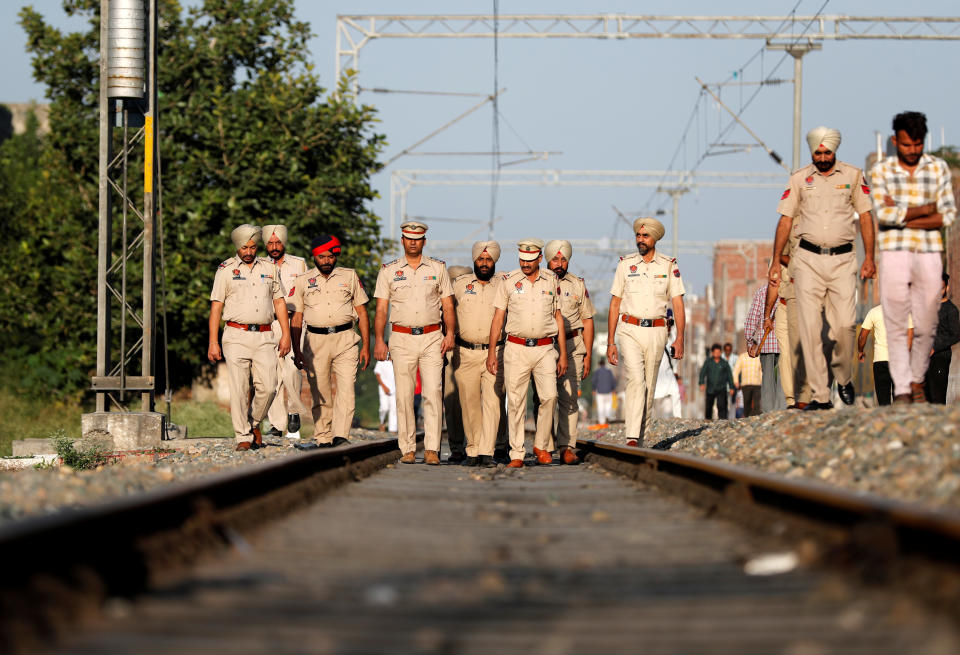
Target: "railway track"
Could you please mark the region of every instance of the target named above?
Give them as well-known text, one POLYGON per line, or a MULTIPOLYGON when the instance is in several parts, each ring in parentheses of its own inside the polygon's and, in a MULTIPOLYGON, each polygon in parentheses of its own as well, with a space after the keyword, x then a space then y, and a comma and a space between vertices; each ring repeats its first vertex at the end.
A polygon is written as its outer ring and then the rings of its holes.
POLYGON ((957 566, 960 524, 957 517, 780 478, 673 453, 584 442, 585 467, 532 467, 520 470, 390 465, 400 456, 394 440, 382 440, 294 457, 113 505, 23 523, 0 531, 0 551, 8 568, 0 601, 3 652, 35 652, 43 643, 71 653, 276 652, 360 653, 364 652, 731 653, 946 653, 959 651, 957 566))

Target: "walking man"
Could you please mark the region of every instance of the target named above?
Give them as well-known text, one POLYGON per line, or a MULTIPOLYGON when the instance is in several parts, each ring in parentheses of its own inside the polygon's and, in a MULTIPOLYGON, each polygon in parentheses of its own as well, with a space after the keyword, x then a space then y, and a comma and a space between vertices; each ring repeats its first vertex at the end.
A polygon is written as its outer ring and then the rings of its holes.
POLYGON ((592 383, 596 401, 597 423, 602 424, 606 423, 614 417, 613 406, 613 396, 616 389, 617 381, 610 369, 606 367, 606 358, 600 357, 598 369, 593 374, 592 383))
POLYGON ((556 428, 556 440, 561 461, 565 464, 576 464, 580 461, 574 451, 578 432, 579 406, 578 402, 581 382, 590 371, 594 336, 594 308, 583 278, 568 274, 569 261, 572 255, 572 246, 567 240, 551 240, 545 247, 550 270, 558 277, 557 293, 564 325, 567 359, 566 375, 558 381, 557 394, 558 418, 556 428))
POLYGON ((856 333, 855 305, 857 274, 857 258, 853 248, 857 230, 857 213, 864 250, 864 261, 860 269, 861 278, 870 278, 875 275, 874 252, 874 235, 869 190, 861 170, 837 159, 836 152, 842 137, 837 130, 819 126, 808 133, 807 138, 813 161, 793 173, 778 205, 779 218, 769 276, 769 282, 781 279, 782 268, 779 256, 789 240, 794 221, 798 221, 798 247, 790 262, 799 309, 800 333, 806 375, 811 387, 812 399, 805 410, 831 409, 828 364, 823 350, 821 313, 825 313, 833 348, 830 366, 837 381, 840 398, 846 406, 853 404, 855 395, 852 380, 852 363, 856 333))
MULTIPOLYGON (((302 388, 302 374, 293 361, 295 354, 292 349, 287 356, 278 359, 278 389, 273 402, 270 406, 267 417, 271 425, 269 435, 281 437, 285 431, 290 439, 299 439, 300 416, 302 405, 300 399, 302 388)), ((285 253, 288 234, 285 225, 268 225, 263 227, 262 235, 270 260, 280 270, 280 279, 284 289, 288 294, 286 298, 288 319, 292 319, 294 308, 292 299, 295 278, 307 270, 304 258, 285 253)), ((274 320, 273 329, 276 334, 279 330, 279 323, 274 320)))
POLYGON ((762 411, 763 393, 762 386, 764 377, 761 360, 745 351, 738 358, 732 372, 734 387, 742 393, 743 401, 744 416, 747 417, 759 415, 762 411))
MULTIPOLYGON (((865 354, 864 350, 869 337, 872 332, 874 339, 872 371, 876 398, 880 406, 890 405, 893 397, 893 389, 888 362, 889 358, 888 353, 887 336, 882 306, 878 304, 868 312, 863 321, 857 342, 858 358, 861 362, 865 361, 865 354)), ((913 328, 912 319, 908 315, 908 350, 912 347, 913 337, 913 328)))
POLYGON ((401 244, 405 253, 399 258, 384 264, 378 275, 375 292, 377 303, 375 322, 375 357, 382 362, 389 357, 393 360, 397 387, 398 439, 402 454, 401 463, 415 463, 416 439, 416 421, 413 404, 418 368, 421 376, 424 420, 424 464, 440 465, 443 355, 454 347, 455 321, 451 283, 444 261, 423 255, 427 225, 416 221, 407 221, 401 225, 401 244), (389 349, 385 340, 388 312, 391 322, 391 333, 389 349))
POLYGON ((339 446, 347 442, 355 411, 355 384, 358 360, 366 370, 369 363, 369 321, 365 306, 369 299, 355 270, 336 266, 342 245, 336 236, 322 235, 314 239, 311 246, 315 267, 296 278, 293 297, 294 311, 292 322, 295 359, 298 368, 306 370, 312 398, 312 415, 314 422, 314 443, 297 446, 304 450, 339 446), (302 329, 305 322, 307 331, 303 352, 300 346, 302 329), (335 377, 336 391, 334 395, 331 377, 335 377), (355 323, 359 328, 359 335, 353 329, 355 323))
POLYGON ((721 356, 722 350, 720 344, 716 342, 711 348, 711 357, 706 360, 702 366, 699 375, 699 384, 700 390, 705 392, 705 418, 709 420, 713 418, 713 407, 716 403, 717 414, 719 419, 728 419, 728 412, 727 389, 731 392, 731 397, 735 397, 734 381, 730 367, 726 360, 721 356))
POLYGON ((374 368, 374 373, 378 386, 379 414, 379 431, 397 432, 397 413, 395 380, 392 362, 388 359, 383 361, 378 361, 374 368))
POLYGON ((456 347, 453 352, 454 373, 459 395, 458 402, 461 410, 466 441, 466 456, 463 466, 494 467, 494 451, 499 423, 501 419, 504 390, 503 368, 499 366, 496 375, 486 368, 487 357, 492 349, 498 362, 503 362, 503 337, 501 332, 494 341, 490 341, 490 329, 496 310, 494 302, 502 282, 502 276, 496 275, 496 266, 501 250, 496 241, 478 241, 472 246, 473 270, 454 278, 453 285, 457 324, 456 347))
POLYGON ((267 260, 256 257, 257 245, 261 238, 261 227, 245 224, 233 230, 230 236, 238 255, 221 263, 216 273, 211 296, 211 308, 208 322, 209 340, 207 357, 212 364, 225 358, 231 395, 231 415, 238 452, 262 447, 260 426, 276 393, 277 385, 277 357, 284 357, 290 350, 291 342, 285 295, 277 267, 267 260), (221 347, 217 340, 221 318, 225 321, 221 347), (279 343, 272 327, 275 316, 280 328, 279 343), (250 376, 255 387, 252 403, 250 399, 250 376))
MULTIPOLYGON (((488 343, 497 343, 505 324, 507 335, 503 355, 503 372, 508 404, 508 421, 511 469, 524 467, 525 447, 524 425, 527 389, 532 375, 539 397, 534 452, 538 464, 552 464, 552 455, 549 448, 552 419, 557 399, 557 380, 565 375, 567 367, 566 341, 557 337, 565 331, 558 298, 556 274, 541 268, 543 240, 526 238, 518 243, 520 268, 506 275, 501 282, 494 300, 495 311, 489 331, 488 343)), ((488 349, 486 369, 495 376, 500 367, 494 350, 488 349)))
POLYGON ((684 355, 685 314, 683 300, 684 288, 676 260, 657 253, 655 243, 665 235, 664 225, 654 218, 637 218, 633 225, 638 252, 620 259, 612 285, 608 319, 608 340, 607 357, 611 365, 617 366, 621 356, 615 341, 618 325, 621 329, 621 345, 626 378, 625 411, 625 433, 628 445, 642 445, 645 432, 654 413, 654 398, 657 374, 668 336, 666 314, 668 306, 672 307, 676 330, 676 338, 672 345, 673 357, 679 361, 684 355))
MULTIPOLYGON (((759 392, 760 403, 757 414, 785 408, 784 393, 780 384, 780 379, 776 374, 778 362, 781 358, 779 345, 776 335, 776 314, 772 309, 770 314, 764 314, 769 285, 765 284, 756 290, 744 324, 744 332, 746 336, 749 358, 759 357, 759 363, 762 370, 762 388, 759 392), (765 317, 773 320, 774 324, 770 330, 766 329, 765 317)), ((736 380, 736 365, 733 373, 736 380)), ((746 408, 746 392, 744 392, 746 408)))
POLYGON ((949 274, 943 273, 942 299, 939 306, 937 327, 929 365, 926 375, 925 384, 925 389, 928 402, 945 405, 946 401, 948 379, 952 357, 952 346, 960 340, 960 316, 957 308, 949 299, 949 274))
POLYGON ((898 114, 893 120, 893 142, 898 153, 882 160, 871 170, 872 197, 879 227, 879 248, 881 255, 880 293, 887 330, 890 371, 894 386, 894 403, 925 402, 924 382, 934 343, 941 290, 943 244, 940 229, 952 225, 956 216, 950 170, 946 162, 923 152, 927 128, 925 114, 911 111, 898 114), (907 349, 907 316, 912 316, 914 327, 914 342, 912 350, 907 349))
MULTIPOLYGON (((457 348, 444 354, 443 398, 444 422, 449 450, 448 463, 463 463, 467 457, 466 450, 466 439, 459 393, 459 387, 455 374, 459 363, 456 359, 457 348)), ((457 277, 472 272, 469 267, 460 265, 448 266, 448 273, 452 284, 457 277)), ((458 317, 456 329, 460 329, 458 317)), ((454 303, 456 307, 456 298, 454 294, 454 303)))

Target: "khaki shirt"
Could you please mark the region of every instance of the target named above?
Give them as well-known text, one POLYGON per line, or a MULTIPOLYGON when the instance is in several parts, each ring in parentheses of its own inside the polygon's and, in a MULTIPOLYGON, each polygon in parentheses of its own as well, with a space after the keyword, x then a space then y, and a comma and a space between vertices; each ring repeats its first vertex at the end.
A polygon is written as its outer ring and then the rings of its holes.
POLYGON ((423 255, 419 267, 413 268, 404 257, 384 264, 379 272, 373 297, 387 299, 390 303, 390 319, 392 323, 407 327, 421 327, 441 322, 442 314, 441 299, 453 295, 453 291, 445 263, 441 260, 423 255))
POLYGON ((572 275, 568 272, 564 277, 558 280, 558 293, 560 297, 560 308, 566 333, 583 328, 583 320, 593 318, 595 311, 583 278, 572 275))
POLYGON ((491 324, 495 312, 494 301, 503 280, 502 275, 495 274, 487 284, 481 283, 472 271, 459 276, 453 280, 452 285, 457 315, 457 334, 462 340, 475 344, 488 344, 491 324))
MULTIPOLYGON (((278 266, 280 273, 280 279, 284 289, 287 293, 286 301, 288 312, 291 313, 295 310, 292 299, 294 287, 294 281, 297 276, 305 272, 307 268, 304 258, 288 254, 285 254, 278 266)), ((271 258, 266 257, 261 258, 268 263, 274 263, 271 258)))
POLYGON ((639 318, 657 319, 665 317, 667 306, 673 297, 682 296, 685 292, 676 260, 656 252, 648 264, 638 252, 622 258, 617 267, 610 293, 622 299, 620 306, 620 312, 639 318))
POLYGON ((316 266, 296 278, 291 298, 295 312, 302 312, 307 325, 317 327, 333 327, 355 321, 358 317, 355 307, 366 304, 369 299, 354 269, 335 266, 328 277, 324 277, 316 266))
POLYGON ((532 284, 519 268, 504 275, 494 302, 495 308, 506 310, 506 332, 510 335, 523 338, 541 338, 557 335, 558 330, 555 314, 560 308, 556 274, 546 269, 540 269, 538 277, 532 284))
POLYGON ((856 214, 862 214, 872 210, 869 188, 860 169, 838 160, 830 175, 821 174, 813 164, 803 167, 793 173, 777 207, 778 214, 790 217, 799 223, 799 237, 821 247, 833 247, 853 242, 857 234, 856 214))
POLYGON ((277 266, 261 258, 255 258, 251 266, 244 264, 238 255, 221 263, 216 273, 210 300, 223 303, 222 320, 248 324, 271 324, 275 317, 274 299, 284 299, 285 293, 277 266))

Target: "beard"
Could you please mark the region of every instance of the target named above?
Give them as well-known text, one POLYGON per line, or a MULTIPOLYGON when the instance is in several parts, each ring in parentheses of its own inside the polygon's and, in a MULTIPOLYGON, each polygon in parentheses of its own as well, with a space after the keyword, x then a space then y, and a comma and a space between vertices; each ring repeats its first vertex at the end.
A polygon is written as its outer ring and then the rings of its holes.
POLYGON ((649 251, 650 249, 646 244, 642 243, 638 243, 637 246, 638 251, 641 256, 642 256, 646 255, 649 251))
POLYGON ((552 270, 559 279, 563 278, 567 272, 566 268, 558 266, 552 270))
POLYGON ((255 260, 256 253, 248 255, 244 254, 239 255, 242 262, 246 264, 250 264, 255 260))
POLYGON ((814 160, 814 164, 818 171, 824 173, 830 170, 835 165, 836 161, 836 157, 834 157, 829 160, 825 161, 820 161, 814 160))
POLYGON ((905 165, 911 167, 918 165, 919 160, 923 153, 919 153, 910 155, 906 155, 898 150, 897 155, 900 162, 905 165))
POLYGON ((281 247, 276 249, 267 248, 267 252, 271 258, 275 261, 279 260, 284 256, 285 252, 285 248, 281 247))
POLYGON ((329 275, 335 267, 335 264, 324 264, 318 266, 319 271, 325 276, 329 275))
POLYGON ((476 264, 474 266, 474 272, 477 277, 480 281, 486 282, 490 280, 493 276, 495 272, 495 266, 480 266, 476 264))

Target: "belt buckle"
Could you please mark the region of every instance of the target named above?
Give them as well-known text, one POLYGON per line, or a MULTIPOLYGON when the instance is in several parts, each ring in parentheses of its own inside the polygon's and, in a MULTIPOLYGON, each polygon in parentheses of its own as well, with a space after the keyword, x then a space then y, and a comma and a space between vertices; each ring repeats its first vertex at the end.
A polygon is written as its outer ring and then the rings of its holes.
POLYGON ((650 319, 640 319, 639 324, 639 326, 644 327, 652 327, 653 321, 650 319))
POLYGON ((529 347, 533 347, 537 345, 537 339, 533 338, 526 338, 525 341, 525 346, 529 347))
POLYGON ((252 324, 243 324, 243 329, 246 331, 251 331, 252 327, 252 324))
POLYGON ((326 327, 325 330, 326 334, 331 334, 335 333, 335 327, 326 327))
POLYGON ((822 247, 822 245, 819 249, 819 254, 824 255, 831 255, 832 253, 832 248, 826 247, 822 247))
POLYGON ((425 332, 423 327, 412 327, 411 330, 410 334, 413 335, 421 335, 425 332))

